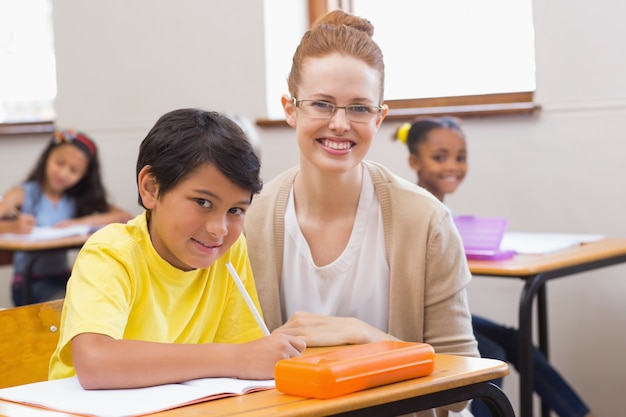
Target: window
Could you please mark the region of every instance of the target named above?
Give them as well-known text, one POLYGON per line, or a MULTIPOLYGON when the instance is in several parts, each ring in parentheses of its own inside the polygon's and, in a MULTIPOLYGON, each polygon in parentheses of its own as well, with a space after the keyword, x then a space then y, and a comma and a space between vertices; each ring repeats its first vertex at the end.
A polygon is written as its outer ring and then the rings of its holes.
POLYGON ((268 50, 275 58, 271 60, 274 70, 268 65, 268 78, 277 73, 283 74, 280 85, 274 80, 272 85, 268 84, 268 112, 270 118, 283 118, 277 97, 286 92, 285 78, 291 64, 290 59, 305 28, 319 15, 331 9, 339 8, 371 20, 375 27, 374 40, 379 44, 385 55, 386 72, 385 101, 390 107, 389 118, 405 118, 423 114, 454 114, 465 116, 489 113, 508 113, 531 112, 538 107, 532 103, 535 86, 534 33, 532 17, 532 0, 511 0, 504 2, 500 0, 387 0, 383 2, 379 0, 310 0, 300 9, 306 9, 290 21, 291 27, 285 27, 284 23, 271 24, 267 21, 279 11, 268 9, 268 3, 281 3, 277 0, 266 1, 266 32, 271 33, 273 27, 281 32, 282 44, 271 44, 271 36, 267 37, 268 50), (284 59, 274 59, 281 54, 276 50, 287 46, 284 38, 296 39, 283 54, 288 56, 284 59), (298 32, 287 32, 293 29, 295 22, 305 22, 298 32), (301 15, 309 12, 308 20, 301 15))
POLYGON ((51 0, 0 0, 0 123, 24 123, 50 121, 55 117, 53 103, 56 96, 56 76, 52 29, 51 0))

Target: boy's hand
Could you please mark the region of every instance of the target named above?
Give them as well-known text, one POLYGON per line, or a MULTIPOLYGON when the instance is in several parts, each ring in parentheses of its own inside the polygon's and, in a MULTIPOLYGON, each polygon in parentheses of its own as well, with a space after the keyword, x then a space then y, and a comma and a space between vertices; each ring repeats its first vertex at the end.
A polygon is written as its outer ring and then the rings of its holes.
POLYGON ((241 373, 236 377, 244 379, 270 379, 274 378, 274 369, 277 362, 282 359, 286 359, 294 357, 299 357, 306 347, 304 340, 300 338, 283 334, 270 334, 272 335, 240 345, 241 349, 241 373))

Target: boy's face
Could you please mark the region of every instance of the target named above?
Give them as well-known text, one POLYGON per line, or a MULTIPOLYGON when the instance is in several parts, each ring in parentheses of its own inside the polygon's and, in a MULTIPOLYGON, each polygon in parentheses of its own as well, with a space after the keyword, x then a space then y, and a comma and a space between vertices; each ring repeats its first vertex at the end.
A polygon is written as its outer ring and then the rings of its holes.
POLYGON ((244 221, 244 215, 250 204, 251 192, 241 188, 233 183, 212 165, 208 164, 198 169, 163 195, 159 194, 158 185, 148 171, 148 167, 144 167, 139 174, 140 193, 145 206, 152 211, 149 230, 153 245, 160 256, 174 266, 185 271, 195 269, 208 268, 231 247, 241 234, 244 221))

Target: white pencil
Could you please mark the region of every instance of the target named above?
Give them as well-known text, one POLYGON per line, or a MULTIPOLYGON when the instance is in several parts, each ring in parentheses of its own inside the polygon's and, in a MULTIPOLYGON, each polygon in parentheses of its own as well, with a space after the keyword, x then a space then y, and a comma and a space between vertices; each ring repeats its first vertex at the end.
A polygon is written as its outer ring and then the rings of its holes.
POLYGON ((263 332, 265 336, 269 336, 270 332, 263 320, 260 314, 249 295, 244 286, 241 280, 233 266, 229 261, 226 265, 229 272, 234 281, 237 286, 254 317, 263 332))

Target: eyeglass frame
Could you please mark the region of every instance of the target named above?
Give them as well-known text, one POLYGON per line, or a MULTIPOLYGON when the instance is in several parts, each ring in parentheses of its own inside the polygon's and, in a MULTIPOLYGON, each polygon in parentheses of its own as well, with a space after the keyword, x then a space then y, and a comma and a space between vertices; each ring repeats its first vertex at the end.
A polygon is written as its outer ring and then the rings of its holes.
POLYGON ((381 105, 378 106, 361 104, 352 104, 344 106, 339 106, 327 101, 323 100, 311 100, 313 99, 299 100, 294 97, 290 97, 293 104, 298 108, 302 108, 298 103, 309 102, 318 102, 325 103, 333 109, 326 118, 319 117, 318 119, 323 120, 329 120, 334 116, 337 109, 344 109, 347 119, 355 123, 366 123, 369 121, 356 121, 351 119, 347 109, 354 107, 366 107, 372 109, 377 109, 379 113, 373 114, 372 120, 378 117, 382 116, 382 114, 385 109, 385 107, 381 105))

